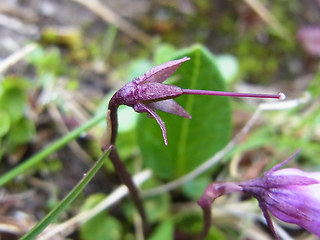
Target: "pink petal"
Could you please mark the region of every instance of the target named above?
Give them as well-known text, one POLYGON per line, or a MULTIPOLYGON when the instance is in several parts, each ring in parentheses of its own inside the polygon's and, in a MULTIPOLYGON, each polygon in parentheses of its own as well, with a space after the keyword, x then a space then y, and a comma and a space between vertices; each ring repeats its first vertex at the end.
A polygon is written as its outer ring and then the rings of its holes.
POLYGON ((298 40, 300 41, 302 46, 305 50, 308 53, 315 56, 320 56, 320 26, 311 26, 307 27, 303 27, 298 31, 297 36, 298 40))
POLYGON ((191 119, 192 117, 188 114, 190 113, 186 112, 184 108, 172 99, 165 99, 167 100, 163 100, 149 103, 145 104, 147 105, 153 109, 159 110, 165 112, 177 115, 183 117, 191 119))
POLYGON ((272 173, 272 176, 301 176, 311 178, 316 180, 320 182, 320 172, 306 172, 299 169, 291 168, 284 168, 286 169, 281 169, 276 171, 272 173))
POLYGON ((174 98, 182 95, 183 93, 182 89, 179 87, 174 85, 170 85, 158 83, 157 82, 153 82, 151 83, 146 83, 139 85, 137 85, 137 87, 135 91, 136 98, 140 101, 156 101, 162 99, 174 98))
POLYGON ((156 82, 161 83, 171 76, 178 68, 183 62, 190 60, 190 58, 186 57, 180 59, 167 62, 157 66, 151 69, 143 75, 139 76, 138 78, 133 80, 136 84, 140 84, 146 82, 156 82))

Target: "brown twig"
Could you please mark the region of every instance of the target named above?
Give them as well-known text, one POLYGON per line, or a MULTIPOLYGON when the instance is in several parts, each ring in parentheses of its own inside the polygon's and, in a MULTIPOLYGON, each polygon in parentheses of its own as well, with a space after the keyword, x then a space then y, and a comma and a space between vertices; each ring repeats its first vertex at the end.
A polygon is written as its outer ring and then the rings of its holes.
POLYGON ((100 17, 105 21, 118 27, 119 29, 132 38, 145 45, 150 45, 151 41, 151 37, 129 22, 124 19, 113 11, 107 6, 100 3, 96 0, 72 0, 74 1, 85 6, 100 17))
POLYGON ((290 35, 287 31, 275 17, 268 11, 266 7, 257 0, 244 0, 244 2, 252 8, 263 21, 269 25, 283 38, 287 40, 289 39, 290 35))
POLYGON ((5 72, 8 68, 16 63, 21 60, 37 48, 37 45, 35 44, 29 44, 15 52, 0 62, 0 73, 1 73, 5 72))
MULTIPOLYGON (((64 135, 68 133, 70 131, 69 130, 62 117, 59 111, 55 105, 49 105, 48 109, 51 116, 52 116, 56 123, 59 131, 64 135)), ((91 158, 81 147, 77 141, 73 141, 69 143, 70 148, 73 152, 78 158, 79 159, 83 161, 90 162, 91 158)))

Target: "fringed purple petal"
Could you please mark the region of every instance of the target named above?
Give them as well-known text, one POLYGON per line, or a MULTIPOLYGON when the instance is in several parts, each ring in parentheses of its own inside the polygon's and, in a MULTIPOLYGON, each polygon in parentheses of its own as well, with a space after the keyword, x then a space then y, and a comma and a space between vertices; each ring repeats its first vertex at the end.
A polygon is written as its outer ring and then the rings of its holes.
POLYGON ((154 109, 169 113, 177 115, 183 117, 191 119, 192 117, 188 114, 190 113, 186 112, 184 108, 172 99, 168 99, 159 101, 153 102, 152 102, 145 104, 147 105, 151 108, 154 109))
POLYGON ((136 84, 139 84, 147 82, 156 82, 161 83, 171 76, 178 68, 183 62, 190 60, 190 58, 186 57, 180 59, 167 62, 157 66, 151 69, 143 75, 139 76, 138 78, 133 80, 136 84))

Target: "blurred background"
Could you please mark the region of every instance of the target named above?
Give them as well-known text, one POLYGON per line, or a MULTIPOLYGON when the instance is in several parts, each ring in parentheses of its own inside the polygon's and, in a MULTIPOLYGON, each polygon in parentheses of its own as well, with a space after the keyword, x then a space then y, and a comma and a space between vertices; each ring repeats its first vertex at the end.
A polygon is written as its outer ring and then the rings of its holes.
MULTIPOLYGON (((240 143, 210 172, 173 191, 147 198, 145 203, 152 223, 151 239, 193 239, 202 226, 201 212, 196 202, 207 184, 214 180, 243 180, 259 176, 274 163, 287 158, 301 146, 302 152, 290 165, 306 170, 319 170, 320 112, 319 108, 320 82, 319 64, 320 48, 320 0, 280 0, 276 1, 260 0, 108 0, 93 1, 85 0, 0 0, 0 172, 2 176, 40 152, 51 149, 51 153, 21 173, 13 175, 11 181, 0 179, 0 239, 18 239, 49 212, 77 183, 94 162, 101 154, 100 146, 105 124, 103 118, 111 95, 124 84, 156 65, 168 60, 175 52, 198 44, 213 54, 217 68, 220 72, 226 89, 242 92, 269 93, 285 92, 289 101, 296 101, 296 107, 264 113, 256 120, 255 127, 246 134, 246 139, 240 143), (61 139, 90 120, 95 115, 101 119, 84 131, 74 141, 68 140, 54 151, 50 147, 52 142, 61 139)), ((273 239, 261 216, 256 202, 246 196, 226 197, 214 207, 214 223, 208 239, 273 239)), ((73 225, 49 239, 142 239, 139 233, 140 222, 128 197, 83 224, 73 225)), ((149 142, 141 137, 148 128, 136 130, 147 119, 159 131, 155 121, 136 114, 128 108, 121 108, 118 145, 120 154, 133 175, 148 167, 152 169, 153 163, 145 163, 148 152, 139 142, 149 142)), ((50 225, 49 230, 97 204, 121 184, 111 165, 108 161, 68 210, 60 215, 57 223, 50 225)), ((230 138, 238 133, 250 118, 261 101, 232 99, 231 106, 230 126, 225 130, 230 138)), ((316 239, 310 234, 295 226, 277 222, 287 239, 316 239)), ((173 180, 182 174, 163 177, 156 173, 142 188, 148 189, 173 180)), ((160 137, 153 140, 163 145, 160 137)), ((162 161, 172 161, 166 156, 162 161)))

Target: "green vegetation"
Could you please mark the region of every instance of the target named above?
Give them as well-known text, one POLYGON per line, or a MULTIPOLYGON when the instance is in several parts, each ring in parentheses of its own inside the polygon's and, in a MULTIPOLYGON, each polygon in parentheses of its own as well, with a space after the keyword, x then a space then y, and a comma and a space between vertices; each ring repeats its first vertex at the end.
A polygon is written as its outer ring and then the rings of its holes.
MULTIPOLYGON (((272 165, 285 159, 298 149, 302 148, 301 155, 290 165, 304 170, 319 171, 320 109, 320 69, 318 59, 302 51, 296 37, 296 31, 301 27, 299 22, 313 22, 313 7, 296 1, 282 0, 275 3, 260 1, 285 32, 279 33, 270 23, 260 19, 258 12, 242 1, 218 1, 202 0, 198 1, 149 2, 142 1, 143 7, 129 5, 135 17, 124 18, 146 33, 152 40, 148 45, 142 44, 124 32, 121 22, 103 22, 86 8, 78 10, 78 3, 71 1, 72 8, 66 3, 54 3, 56 15, 48 27, 41 29, 37 48, 0 74, 0 186, 13 202, 5 199, 0 209, 4 219, 0 224, 11 224, 11 219, 18 230, 11 232, 0 231, 0 238, 20 239, 33 239, 51 224, 62 224, 72 217, 94 208, 122 184, 106 154, 101 152, 101 144, 106 126, 105 119, 109 100, 114 93, 125 84, 154 66, 170 60, 188 56, 191 60, 181 65, 177 72, 165 82, 185 88, 222 91, 231 90, 242 92, 273 93, 284 92, 296 105, 285 105, 279 110, 274 101, 266 101, 272 106, 257 113, 261 101, 222 97, 182 95, 176 101, 188 111, 193 119, 184 118, 162 112, 158 114, 165 122, 168 135, 168 146, 164 145, 160 129, 155 120, 134 112, 131 108, 122 105, 119 111, 119 130, 116 144, 120 155, 132 176, 147 168, 152 170, 152 176, 142 184, 141 190, 150 225, 149 240, 172 239, 193 239, 201 230, 203 225, 201 209, 196 203, 206 187, 212 181, 221 180, 240 181, 259 176, 272 165), (167 183, 184 177, 228 145, 232 140, 234 144, 224 156, 200 174, 177 186, 170 188, 167 183), (234 137, 240 132, 255 112, 258 116, 253 125, 240 140, 234 141, 234 137), (58 22, 65 27, 70 24, 63 12, 64 6, 71 18, 79 18, 80 23, 70 23, 71 29, 64 31, 54 25, 58 22), (16 217, 20 211, 29 217, 30 222, 16 217), (163 184, 166 189, 158 193, 151 192, 163 184)), ((103 209, 95 216, 82 222, 76 222, 71 231, 62 237, 78 240, 100 239, 123 240, 139 239, 141 235, 141 221, 132 202, 129 197, 103 209)), ((241 239, 269 235, 259 220, 257 202, 244 196, 222 198, 213 209, 214 222, 207 239, 241 239)), ((289 231, 295 239, 304 239, 307 233, 289 231)), ((36 6, 30 3, 29 10, 36 13, 36 6)), ((112 6, 116 15, 122 8, 112 6)), ((33 22, 39 29, 41 22, 33 22)))

